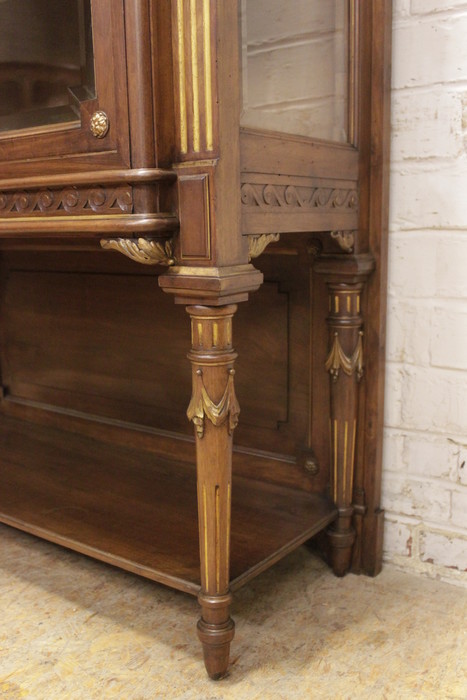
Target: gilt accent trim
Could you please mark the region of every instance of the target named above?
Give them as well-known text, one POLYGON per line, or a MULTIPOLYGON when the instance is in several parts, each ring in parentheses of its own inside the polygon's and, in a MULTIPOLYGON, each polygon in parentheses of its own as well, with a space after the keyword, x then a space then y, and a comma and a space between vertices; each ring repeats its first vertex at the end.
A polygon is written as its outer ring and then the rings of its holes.
POLYGON ((346 355, 340 343, 339 334, 335 331, 332 347, 325 364, 326 371, 330 373, 333 381, 337 381, 341 369, 346 375, 351 376, 355 373, 359 382, 363 375, 363 332, 360 330, 358 341, 355 349, 350 357, 346 355))
POLYGON ((234 381, 235 369, 228 369, 228 381, 223 395, 218 404, 213 402, 209 396, 204 384, 202 369, 197 369, 194 383, 193 394, 187 412, 188 419, 194 423, 198 438, 202 439, 205 431, 205 418, 209 419, 214 426, 218 427, 228 420, 229 435, 231 434, 237 425, 240 408, 235 394, 234 381))
POLYGON ((250 235, 248 236, 249 256, 249 262, 252 259, 257 257, 263 253, 265 249, 270 243, 277 242, 280 240, 280 233, 272 233, 268 234, 250 235))
POLYGON ((116 239, 102 239, 100 242, 102 248, 108 250, 116 250, 132 260, 142 264, 151 265, 164 265, 171 266, 175 264, 175 259, 173 253, 173 245, 172 240, 167 240, 163 242, 151 240, 143 238, 134 239, 128 238, 120 238, 116 239))
POLYGON ((202 0, 201 4, 194 0, 176 0, 174 7, 176 27, 176 63, 178 88, 180 149, 182 154, 210 152, 214 150, 214 122, 213 111, 214 99, 213 68, 213 51, 211 35, 211 7, 210 0, 202 0))

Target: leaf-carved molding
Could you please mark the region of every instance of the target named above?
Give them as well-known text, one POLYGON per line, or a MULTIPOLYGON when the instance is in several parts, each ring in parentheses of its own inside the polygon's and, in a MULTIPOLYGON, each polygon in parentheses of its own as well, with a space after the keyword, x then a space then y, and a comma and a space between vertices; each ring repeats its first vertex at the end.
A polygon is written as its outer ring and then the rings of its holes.
POLYGON ((100 243, 102 248, 108 250, 114 250, 121 253, 132 260, 139 263, 149 265, 164 265, 171 266, 175 264, 173 245, 172 240, 158 241, 150 240, 143 238, 134 239, 128 238, 119 238, 115 239, 102 239, 100 243))
POLYGON ((269 244, 280 240, 280 233, 272 233, 270 234, 248 235, 249 256, 249 260, 257 257, 261 255, 269 244))

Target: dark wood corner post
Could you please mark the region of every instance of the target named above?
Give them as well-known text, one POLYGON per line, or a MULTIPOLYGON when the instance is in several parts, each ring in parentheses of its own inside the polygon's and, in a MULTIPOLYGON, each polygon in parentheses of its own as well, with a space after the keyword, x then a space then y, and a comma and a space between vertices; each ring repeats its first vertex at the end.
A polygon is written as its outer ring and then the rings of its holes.
POLYGON ((193 378, 193 394, 187 413, 195 428, 197 457, 197 480, 201 576, 202 585, 199 600, 202 612, 198 625, 198 634, 203 646, 206 669, 211 678, 216 679, 224 675, 228 667, 230 643, 234 636, 234 623, 229 614, 231 599, 229 587, 232 451, 232 433, 238 422, 239 406, 235 395, 234 380, 234 362, 237 356, 232 346, 232 319, 237 307, 232 305, 222 307, 190 306, 186 308, 191 317, 192 349, 188 356, 192 364, 193 378))
POLYGON ((362 315, 362 293, 365 282, 374 265, 371 255, 355 256, 337 256, 318 259, 315 270, 325 274, 329 296, 329 314, 327 320, 329 332, 329 346, 325 368, 330 378, 330 482, 331 496, 338 509, 338 518, 328 531, 332 566, 336 576, 343 576, 350 569, 355 533, 352 521, 354 512, 354 481, 357 441, 359 433, 358 421, 360 386, 364 371, 364 321, 362 315))

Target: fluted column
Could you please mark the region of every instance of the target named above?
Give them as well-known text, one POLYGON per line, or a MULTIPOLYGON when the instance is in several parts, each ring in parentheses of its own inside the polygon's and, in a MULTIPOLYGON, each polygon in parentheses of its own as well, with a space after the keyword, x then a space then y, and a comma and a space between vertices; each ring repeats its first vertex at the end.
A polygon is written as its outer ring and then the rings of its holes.
POLYGON ((330 473, 331 493, 339 514, 338 519, 328 532, 331 546, 333 570, 336 574, 342 576, 349 569, 355 534, 352 524, 353 506, 353 486, 357 433, 358 405, 358 385, 363 375, 363 320, 361 314, 361 291, 364 283, 328 283, 330 313, 328 319, 330 349, 325 367, 330 376, 330 426, 331 466, 330 473))
POLYGON ((338 510, 338 517, 328 530, 331 564, 336 575, 343 576, 350 568, 353 544, 356 536, 353 524, 354 506, 354 482, 358 469, 357 459, 359 434, 363 429, 358 424, 361 389, 360 385, 364 374, 365 329, 362 313, 362 295, 367 279, 374 269, 375 261, 371 254, 323 254, 314 259, 314 272, 324 276, 328 293, 327 340, 328 346, 324 370, 328 372, 330 387, 329 423, 330 455, 329 473, 330 495, 338 510))
POLYGON ((232 318, 236 310, 235 304, 223 307, 190 306, 187 310, 191 317, 192 337, 192 349, 189 355, 193 373, 193 395, 187 413, 195 428, 197 459, 197 482, 201 575, 201 591, 199 597, 201 608, 201 617, 198 623, 198 634, 203 646, 206 669, 211 678, 218 679, 226 673, 229 659, 230 643, 234 635, 234 623, 230 617, 229 564, 230 548, 232 435, 238 420, 239 408, 234 389, 234 361, 237 356, 232 347, 232 318))

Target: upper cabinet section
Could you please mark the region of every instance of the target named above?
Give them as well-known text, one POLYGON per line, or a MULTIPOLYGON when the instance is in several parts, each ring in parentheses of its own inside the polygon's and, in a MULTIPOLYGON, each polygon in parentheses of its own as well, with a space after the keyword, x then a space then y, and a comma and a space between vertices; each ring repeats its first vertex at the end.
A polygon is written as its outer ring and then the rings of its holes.
POLYGON ((174 172, 170 169, 174 147, 174 119, 171 56, 171 0, 0 0, 0 239, 21 238, 38 239, 76 237, 98 239, 119 236, 169 236, 179 224, 175 213, 174 172))
POLYGON ((2 163, 2 178, 63 171, 64 166, 70 170, 82 170, 91 167, 130 167, 128 103, 126 92, 126 34, 124 4, 122 0, 0 0, 0 159, 2 163), (74 160, 62 161, 69 156, 74 160))
POLYGON ((329 0, 318 2, 307 0, 241 0, 240 6, 243 109, 241 119, 241 126, 279 132, 343 143, 349 142, 349 84, 350 7, 349 0, 329 0))
POLYGON ((95 97, 94 62, 90 0, 71 0, 67 3, 60 0, 4 0, 0 4, 0 26, 2 30, 2 41, 0 45, 0 86, 2 98, 0 102, 0 132, 11 131, 79 120, 79 100, 84 98, 91 99, 95 97))

